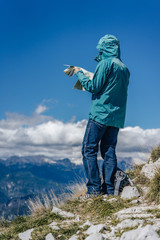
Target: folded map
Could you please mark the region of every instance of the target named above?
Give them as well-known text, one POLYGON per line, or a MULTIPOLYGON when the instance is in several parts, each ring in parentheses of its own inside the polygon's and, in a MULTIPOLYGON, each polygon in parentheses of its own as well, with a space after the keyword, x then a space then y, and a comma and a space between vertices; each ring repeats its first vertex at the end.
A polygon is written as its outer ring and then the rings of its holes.
MULTIPOLYGON (((65 74, 71 77, 72 76, 74 75, 74 67, 76 66, 70 65, 66 65, 64 66, 68 66, 64 71, 65 74)), ((84 75, 90 79, 91 81, 92 79, 94 74, 93 73, 86 70, 80 67, 76 67, 80 70, 83 71, 84 75)), ((77 82, 75 84, 73 88, 76 89, 80 90, 85 91, 84 87, 82 86, 79 80, 77 80, 77 82)))

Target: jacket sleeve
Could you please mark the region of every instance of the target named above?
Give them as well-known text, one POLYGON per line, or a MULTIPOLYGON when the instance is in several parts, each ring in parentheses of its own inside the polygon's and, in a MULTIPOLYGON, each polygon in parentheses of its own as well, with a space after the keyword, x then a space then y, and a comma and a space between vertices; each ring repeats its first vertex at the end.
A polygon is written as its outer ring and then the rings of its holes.
POLYGON ((93 79, 91 80, 87 77, 86 77, 82 71, 78 71, 76 74, 76 75, 81 83, 81 84, 85 89, 86 90, 94 94, 96 94, 100 92, 104 85, 106 81, 106 80, 109 70, 107 66, 106 61, 101 61, 97 66, 93 76, 93 79))

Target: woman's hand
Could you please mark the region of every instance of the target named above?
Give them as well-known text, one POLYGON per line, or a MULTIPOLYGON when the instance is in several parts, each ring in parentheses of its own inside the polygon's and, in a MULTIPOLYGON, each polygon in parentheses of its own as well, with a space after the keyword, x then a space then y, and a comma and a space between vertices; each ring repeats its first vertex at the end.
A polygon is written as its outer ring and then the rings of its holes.
POLYGON ((74 67, 74 71, 75 75, 76 73, 79 69, 76 67, 74 67))

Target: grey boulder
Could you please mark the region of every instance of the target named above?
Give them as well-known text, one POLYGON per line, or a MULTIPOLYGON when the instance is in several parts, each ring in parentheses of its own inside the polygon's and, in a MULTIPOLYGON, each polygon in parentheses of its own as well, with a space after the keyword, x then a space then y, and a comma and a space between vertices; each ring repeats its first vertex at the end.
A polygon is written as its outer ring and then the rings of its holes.
POLYGON ((21 240, 28 240, 32 239, 31 234, 34 229, 32 229, 34 228, 30 229, 22 233, 19 233, 18 236, 21 240))
POLYGON ((124 188, 121 194, 121 198, 124 199, 131 199, 135 197, 139 197, 140 195, 137 188, 134 186, 128 186, 124 187, 124 188))
POLYGON ((55 239, 51 233, 49 233, 45 238, 45 240, 55 240, 55 239))
POLYGON ((86 240, 105 240, 105 239, 102 234, 98 233, 93 233, 95 234, 92 234, 85 239, 86 240))
POLYGON ((69 218, 75 217, 76 216, 72 213, 64 211, 58 208, 53 206, 52 210, 52 214, 53 213, 57 214, 66 218, 68 217, 69 218))
POLYGON ((153 229, 152 225, 147 225, 144 227, 140 227, 136 229, 126 232, 123 233, 120 239, 121 240, 160 240, 159 236, 158 235, 154 229, 153 229))

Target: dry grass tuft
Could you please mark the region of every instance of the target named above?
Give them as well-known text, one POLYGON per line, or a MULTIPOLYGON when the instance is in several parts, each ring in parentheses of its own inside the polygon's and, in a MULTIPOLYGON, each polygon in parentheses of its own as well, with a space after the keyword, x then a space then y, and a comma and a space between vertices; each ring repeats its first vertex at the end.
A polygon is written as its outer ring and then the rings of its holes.
POLYGON ((80 196, 84 196, 86 194, 87 190, 86 185, 84 181, 79 181, 81 182, 75 182, 77 183, 68 186, 67 188, 69 191, 70 192, 69 197, 70 199, 74 199, 80 197, 80 196))
POLYGON ((151 152, 151 158, 153 162, 156 162, 160 157, 160 145, 155 147, 154 147, 151 152))
POLYGON ((50 192, 41 194, 41 195, 33 199, 29 199, 28 203, 28 207, 31 215, 35 215, 43 212, 52 208, 53 206, 60 207, 68 200, 72 200, 76 199, 80 196, 81 196, 85 195, 86 191, 87 191, 85 182, 81 180, 78 181, 73 184, 71 184, 67 186, 67 191, 69 192, 63 192, 57 197, 52 189, 50 192))
POLYGON ((140 174, 143 166, 145 165, 143 164, 139 165, 134 165, 133 169, 126 171, 129 175, 129 177, 132 179, 136 179, 134 178, 139 177, 140 174))
POLYGON ((46 210, 52 209, 50 208, 53 206, 60 206, 62 202, 62 200, 59 196, 58 198, 53 191, 52 189, 48 194, 46 193, 47 194, 42 194, 33 199, 29 199, 28 203, 28 207, 31 215, 35 215, 45 211, 46 210))
POLYGON ((154 201, 157 205, 158 204, 160 203, 160 169, 158 169, 154 177, 151 181, 149 185, 149 189, 147 194, 146 197, 149 201, 150 202, 154 201))

